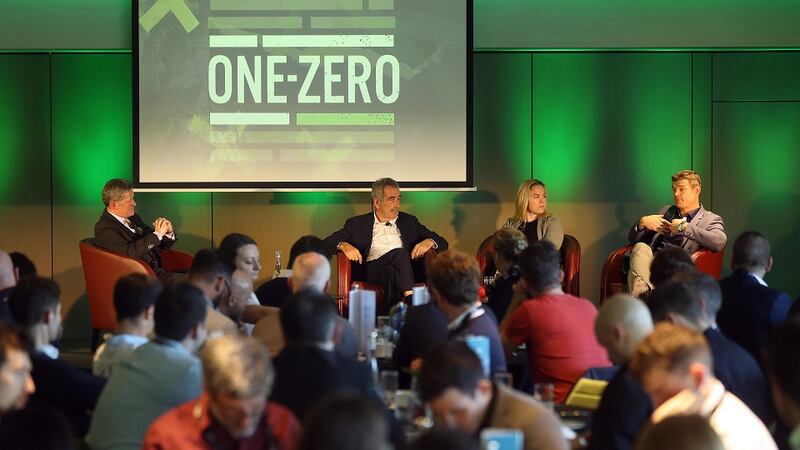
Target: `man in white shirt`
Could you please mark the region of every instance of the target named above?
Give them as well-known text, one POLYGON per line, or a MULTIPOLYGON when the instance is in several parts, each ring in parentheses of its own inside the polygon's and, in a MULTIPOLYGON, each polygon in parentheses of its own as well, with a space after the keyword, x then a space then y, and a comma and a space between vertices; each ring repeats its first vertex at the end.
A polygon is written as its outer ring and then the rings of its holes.
POLYGON ((765 424, 738 398, 727 391, 721 382, 715 378, 712 372, 712 359, 708 344, 703 335, 687 328, 667 323, 658 323, 654 330, 638 347, 629 365, 629 370, 639 381, 652 399, 655 409, 651 417, 651 422, 656 423, 669 416, 683 414, 698 414, 707 418, 727 450, 745 449, 778 449, 765 424))

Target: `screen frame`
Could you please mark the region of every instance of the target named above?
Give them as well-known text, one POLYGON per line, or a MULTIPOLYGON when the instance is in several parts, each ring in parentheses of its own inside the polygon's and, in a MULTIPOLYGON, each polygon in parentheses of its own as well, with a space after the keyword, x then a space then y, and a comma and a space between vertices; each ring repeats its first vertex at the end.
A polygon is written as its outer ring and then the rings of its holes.
MULTIPOLYGON (((239 191, 245 192, 306 191, 347 191, 369 189, 373 181, 316 182, 142 182, 140 178, 139 117, 139 5, 142 0, 132 0, 132 84, 133 103, 132 126, 133 181, 134 187, 151 191, 165 190, 174 191, 188 190, 210 192, 239 191)), ((464 181, 415 181, 397 180, 403 187, 415 190, 457 191, 474 190, 473 161, 474 155, 473 120, 473 0, 466 0, 466 81, 466 172, 464 181)))

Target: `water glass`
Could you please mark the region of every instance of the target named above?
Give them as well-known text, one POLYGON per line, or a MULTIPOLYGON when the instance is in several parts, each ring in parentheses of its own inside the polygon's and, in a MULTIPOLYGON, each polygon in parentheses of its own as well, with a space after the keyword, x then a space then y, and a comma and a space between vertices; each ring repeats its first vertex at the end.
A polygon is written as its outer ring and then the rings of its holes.
POLYGON ((548 409, 552 411, 554 410, 554 402, 555 396, 554 387, 553 383, 534 383, 533 395, 534 399, 540 402, 544 406, 548 409))
POLYGON ((380 373, 380 387, 383 393, 385 403, 390 409, 394 409, 395 397, 398 387, 398 372, 394 370, 386 370, 380 373))

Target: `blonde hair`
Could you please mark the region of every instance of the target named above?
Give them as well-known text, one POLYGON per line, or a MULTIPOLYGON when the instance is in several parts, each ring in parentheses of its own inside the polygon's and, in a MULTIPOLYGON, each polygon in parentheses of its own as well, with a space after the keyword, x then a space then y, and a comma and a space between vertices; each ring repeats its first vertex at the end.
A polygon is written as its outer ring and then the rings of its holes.
MULTIPOLYGON (((524 223, 532 188, 536 186, 541 186, 546 191, 546 187, 544 183, 537 179, 527 179, 521 183, 516 194, 515 205, 515 212, 513 218, 509 220, 508 226, 515 228, 524 223)), ((549 212, 545 211, 541 216, 549 215, 549 212)))
POLYGON ((200 354, 203 368, 205 389, 211 394, 225 394, 243 398, 259 395, 270 395, 273 379, 273 371, 270 357, 265 345, 251 337, 243 337, 235 335, 213 338, 206 342, 200 354))
POLYGON ((702 187, 702 183, 699 174, 692 170, 682 170, 673 175, 672 175, 671 179, 673 184, 681 180, 687 180, 691 187, 702 187))

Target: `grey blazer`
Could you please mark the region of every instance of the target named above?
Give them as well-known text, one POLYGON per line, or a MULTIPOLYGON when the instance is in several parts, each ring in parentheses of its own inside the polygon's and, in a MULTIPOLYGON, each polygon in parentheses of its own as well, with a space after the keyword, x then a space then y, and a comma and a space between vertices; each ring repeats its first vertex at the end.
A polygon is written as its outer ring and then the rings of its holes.
MULTIPOLYGON (((727 237, 725 233, 723 219, 718 215, 706 210, 701 204, 699 211, 687 226, 683 233, 683 239, 681 247, 689 253, 693 253, 703 248, 716 252, 723 250, 727 242, 727 237)), ((630 243, 644 242, 652 246, 655 241, 662 233, 657 233, 647 229, 637 230, 638 222, 630 228, 628 239, 630 243)), ((665 215, 674 205, 668 205, 661 208, 658 213, 660 215, 665 215)))
MULTIPOLYGON (((537 236, 539 240, 547 240, 553 243, 559 251, 563 242, 564 234, 564 229, 559 217, 547 212, 546 213, 538 217, 537 226, 537 236)), ((521 225, 520 221, 513 218, 508 218, 504 227, 517 228, 521 225)))

